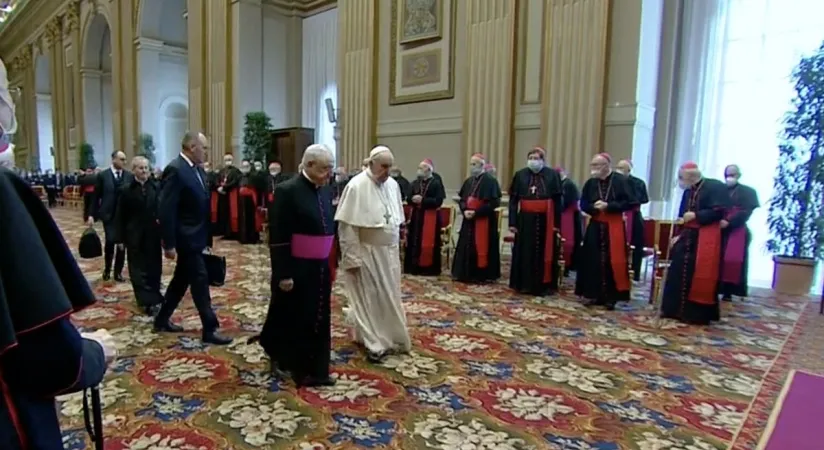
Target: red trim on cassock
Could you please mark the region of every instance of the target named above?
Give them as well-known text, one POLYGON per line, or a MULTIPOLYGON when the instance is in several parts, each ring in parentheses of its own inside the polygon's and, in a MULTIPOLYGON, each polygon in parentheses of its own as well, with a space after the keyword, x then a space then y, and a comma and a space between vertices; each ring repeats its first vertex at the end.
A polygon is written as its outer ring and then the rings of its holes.
POLYGON ((0 390, 2 391, 12 424, 18 436, 21 447, 24 449, 28 448, 27 436, 21 422, 15 405, 11 396, 11 392, 3 377, 2 371, 0 371, 0 390))
POLYGON ((552 279, 552 268, 554 264, 554 248, 555 234, 554 211, 554 202, 550 199, 544 200, 520 200, 520 211, 525 213, 538 214, 545 214, 546 218, 544 255, 543 260, 544 264, 543 277, 543 283, 549 283, 552 279))
POLYGON ((275 193, 271 192, 267 194, 267 199, 270 204, 273 203, 274 199, 274 194, 275 193))
POLYGON ((422 210, 423 220, 421 235, 421 244, 419 259, 418 263, 420 267, 431 267, 434 261, 434 254, 435 240, 437 231, 437 219, 438 209, 430 209, 428 210, 422 210))
POLYGON ((94 185, 88 185, 83 187, 83 192, 86 193, 92 193, 96 190, 95 189, 94 185))
MULTIPOLYGON (((489 263, 489 217, 479 217, 475 216, 472 220, 474 223, 474 234, 475 246, 477 257, 477 267, 481 269, 487 268, 489 263)), ((486 202, 471 195, 467 200, 466 204, 468 210, 475 210, 483 206, 486 202)))
POLYGON ((251 197, 252 201, 255 206, 255 231, 260 232, 262 229, 263 220, 263 216, 260 211, 256 207, 258 203, 257 197, 257 193, 255 189, 248 187, 240 187, 240 196, 245 197, 251 197))
POLYGON ((233 233, 239 233, 239 202, 238 189, 234 189, 227 193, 229 204, 229 213, 230 231, 233 233))
POLYGON ((626 248, 626 240, 623 214, 621 213, 609 213, 601 211, 592 216, 592 220, 607 225, 609 238, 609 254, 610 262, 616 287, 619 292, 630 291, 630 286, 626 248))
POLYGON ((688 300, 703 305, 714 305, 716 301, 716 290, 719 277, 721 250, 721 233, 720 222, 701 226, 696 220, 684 223, 684 227, 698 230, 698 240, 696 250, 695 266, 688 295, 688 300))
POLYGON ((218 212, 219 194, 215 191, 213 191, 210 196, 210 201, 211 223, 218 223, 218 212))

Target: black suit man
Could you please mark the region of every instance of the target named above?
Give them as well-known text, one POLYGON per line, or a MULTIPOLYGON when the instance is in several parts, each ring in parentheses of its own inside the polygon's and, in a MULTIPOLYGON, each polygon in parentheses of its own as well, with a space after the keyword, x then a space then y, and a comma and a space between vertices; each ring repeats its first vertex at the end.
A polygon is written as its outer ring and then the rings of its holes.
POLYGON ((165 294, 164 302, 154 321, 155 331, 178 332, 183 331, 182 327, 171 323, 170 319, 188 288, 192 288, 191 293, 202 323, 203 341, 217 345, 227 345, 233 340, 217 333, 219 322, 211 306, 208 275, 203 256, 210 246, 210 194, 205 171, 200 167, 208 140, 203 134, 189 132, 183 137, 181 155, 168 164, 163 173, 159 207, 159 213, 164 252, 167 259, 177 260, 174 274, 165 294))
POLYGON ((125 152, 116 151, 112 153, 112 165, 98 174, 95 181, 94 194, 91 214, 87 219, 89 226, 93 225, 95 218, 103 223, 105 236, 104 255, 104 267, 103 280, 108 281, 111 275, 112 267, 112 262, 114 258, 114 279, 118 282, 123 282, 122 272, 125 262, 125 249, 121 246, 116 246, 115 240, 116 228, 115 218, 117 203, 120 192, 120 187, 124 184, 130 184, 133 180, 133 175, 124 169, 126 162, 125 152))

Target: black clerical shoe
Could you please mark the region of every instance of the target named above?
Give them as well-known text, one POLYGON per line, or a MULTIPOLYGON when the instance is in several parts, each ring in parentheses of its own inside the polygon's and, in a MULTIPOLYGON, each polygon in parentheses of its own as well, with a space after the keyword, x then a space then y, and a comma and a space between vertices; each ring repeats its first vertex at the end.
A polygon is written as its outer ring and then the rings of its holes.
POLYGON ((111 277, 111 275, 109 272, 105 272, 105 270, 102 276, 102 280, 105 281, 109 281, 111 277))
POLYGON ((114 280, 117 282, 125 282, 125 278, 121 275, 123 274, 117 274, 114 276, 114 280))
POLYGON ((171 332, 176 333, 184 331, 183 327, 172 323, 168 321, 164 323, 158 323, 157 320, 154 324, 154 331, 159 332, 171 332))
POLYGON ((142 308, 145 314, 150 317, 155 317, 158 313, 161 307, 161 305, 151 305, 149 306, 145 306, 142 308))
POLYGON ((312 377, 305 377, 299 380, 296 380, 296 385, 298 388, 309 387, 327 387, 334 386, 336 383, 334 379, 328 377, 324 379, 320 379, 312 377))
POLYGON ((204 334, 202 338, 203 342, 208 343, 215 345, 227 345, 231 343, 234 339, 218 334, 217 332, 208 333, 204 334))

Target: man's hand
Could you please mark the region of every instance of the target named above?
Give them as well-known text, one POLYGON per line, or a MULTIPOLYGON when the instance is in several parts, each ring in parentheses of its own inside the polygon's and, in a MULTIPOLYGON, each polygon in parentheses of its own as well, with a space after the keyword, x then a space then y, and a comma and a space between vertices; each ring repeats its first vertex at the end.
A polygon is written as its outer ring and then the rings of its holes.
POLYGON ((219 186, 221 187, 218 187, 217 192, 221 194, 225 194, 225 190, 224 190, 223 186, 219 186))
POLYGON ((294 283, 293 279, 289 278, 290 279, 285 279, 280 281, 278 285, 279 289, 285 292, 288 292, 292 290, 294 286, 294 283))
POLYGON ((81 333, 81 337, 85 339, 92 340, 98 343, 103 350, 106 362, 109 364, 117 358, 117 350, 116 343, 112 335, 106 329, 100 329, 91 333, 81 333))
POLYGON ((208 246, 203 249, 202 254, 206 255, 210 255, 212 252, 212 251, 211 247, 208 247, 208 246))
POLYGON ((601 200, 599 200, 595 202, 594 207, 599 210, 603 210, 607 208, 607 203, 601 200))
POLYGON ((95 222, 93 217, 89 216, 91 217, 88 217, 86 222, 88 227, 93 227, 94 223, 95 222))
POLYGON ((517 228, 515 227, 509 227, 509 229, 510 233, 515 234, 518 232, 517 228))
POLYGON ((339 200, 340 199, 336 198, 334 199, 333 199, 331 203, 332 203, 333 206, 337 206, 339 204, 339 200))
POLYGON ((412 202, 416 204, 417 204, 421 203, 422 199, 422 196, 420 195, 414 195, 412 198, 412 202))
POLYGON ((171 260, 175 260, 176 258, 176 250, 172 248, 173 249, 168 249, 164 251, 164 254, 167 259, 171 260))
POLYGON ((727 220, 723 220, 723 218, 720 222, 720 227, 723 229, 727 228, 729 226, 729 222, 727 220))
POLYGON ((682 220, 683 218, 684 223, 691 222, 689 221, 695 220, 696 216, 694 212, 690 211, 684 214, 682 220))
POLYGON ((680 236, 675 236, 671 239, 670 244, 671 246, 675 246, 679 240, 680 236))
POLYGON ((116 249, 119 251, 123 251, 125 248, 124 244, 120 243, 118 244, 116 244, 116 249))
POLYGON ((475 215, 475 211, 471 210, 466 210, 464 213, 464 217, 468 219, 472 219, 475 215))

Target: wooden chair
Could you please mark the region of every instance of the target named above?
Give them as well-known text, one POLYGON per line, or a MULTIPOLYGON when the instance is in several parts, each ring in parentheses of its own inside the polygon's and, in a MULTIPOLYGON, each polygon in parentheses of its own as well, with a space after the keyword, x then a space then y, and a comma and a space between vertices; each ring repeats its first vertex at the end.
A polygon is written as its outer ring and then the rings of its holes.
POLYGON ((657 227, 658 221, 655 219, 646 218, 643 225, 644 229, 644 254, 641 267, 642 271, 641 277, 644 281, 647 278, 649 265, 652 263, 652 258, 655 254, 656 235, 655 235, 657 227))
POLYGON ((510 245, 514 243, 515 238, 512 234, 508 232, 508 227, 500 227, 503 222, 503 217, 506 207, 500 206, 495 209, 495 215, 498 223, 499 229, 499 247, 500 254, 503 254, 504 245, 505 243, 510 245))
POLYGON ((658 220, 656 223, 654 246, 653 265, 653 274, 650 292, 650 302, 653 302, 661 293, 664 275, 670 264, 671 239, 675 237, 680 233, 681 225, 681 221, 663 220, 658 220))
POLYGON ((441 243, 442 253, 446 258, 446 267, 450 266, 451 257, 454 250, 454 234, 453 232, 457 208, 456 205, 443 205, 438 211, 441 227, 441 243))

